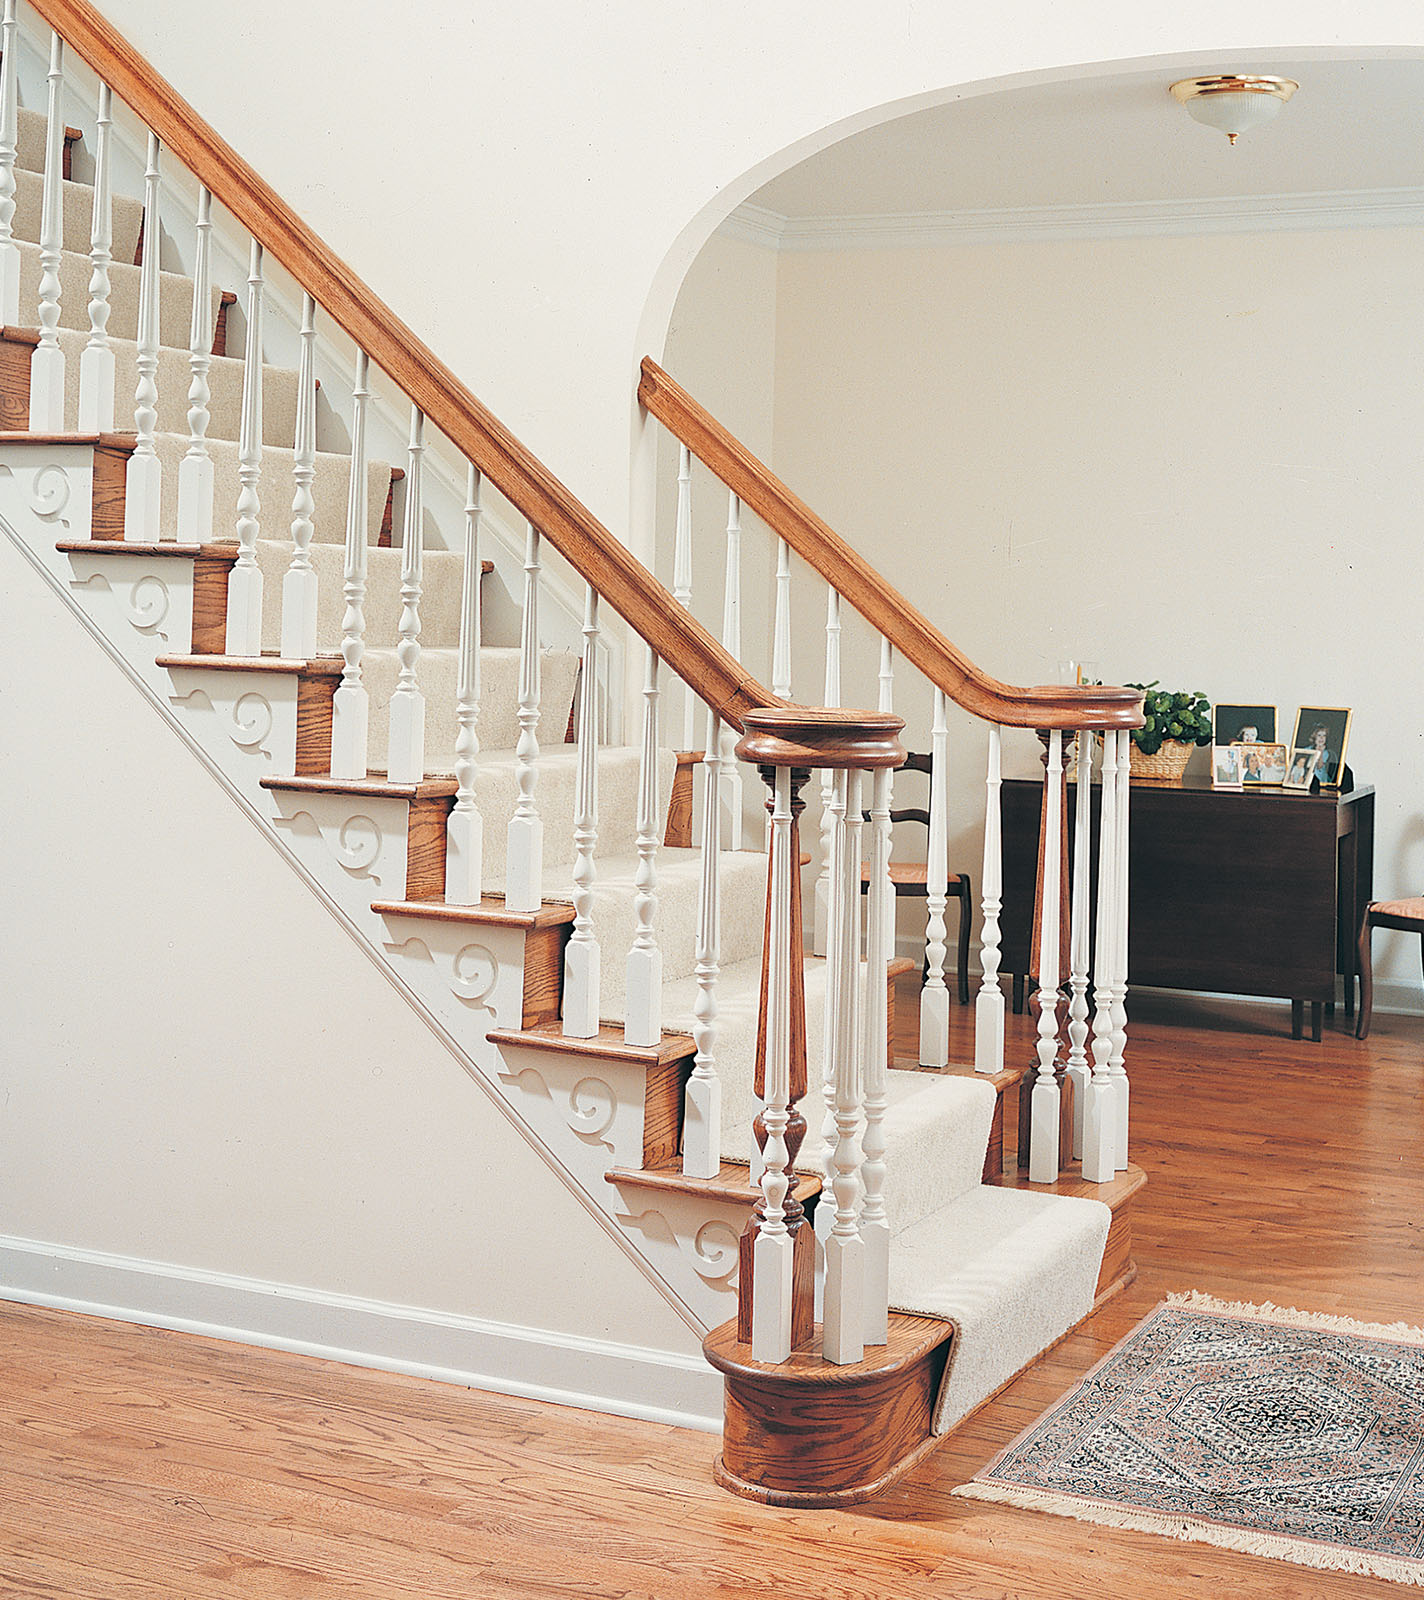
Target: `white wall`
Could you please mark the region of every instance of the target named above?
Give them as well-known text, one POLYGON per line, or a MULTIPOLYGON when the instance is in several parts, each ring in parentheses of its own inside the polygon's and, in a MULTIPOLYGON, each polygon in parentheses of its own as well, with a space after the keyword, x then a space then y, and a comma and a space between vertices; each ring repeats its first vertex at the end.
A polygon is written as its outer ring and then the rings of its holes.
MULTIPOLYGON (((1424 231, 1363 229, 914 249, 787 252, 778 257, 774 467, 984 670, 1015 683, 1051 682, 1060 659, 1095 659, 1107 681, 1154 680, 1224 700, 1277 701, 1287 721, 1301 702, 1355 707, 1349 758, 1360 782, 1379 786, 1376 881, 1380 894, 1415 892, 1424 879, 1424 732, 1400 704, 1400 688, 1418 678, 1420 439, 1424 414, 1418 355, 1424 344, 1424 231)), ((977 873, 983 773, 983 731, 963 718, 955 724, 955 858, 977 873)), ((823 598, 809 582, 798 589, 799 694, 813 693, 823 598)), ((1379 935, 1378 970, 1402 981, 1398 997, 1418 1005, 1416 942, 1379 935)), ((709 339, 674 342, 668 361, 696 390, 709 339)), ((854 698, 873 705, 875 659, 866 640, 852 653, 854 698)), ((929 704, 923 693, 899 699, 922 746, 929 704)), ((1037 746, 1020 735, 1008 760, 1027 773, 1037 746)))
POLYGON ((643 1274, 599 1227, 113 663, 0 533, 0 633, 7 645, 0 691, 0 790, 7 798, 0 850, 6 909, 0 941, 4 1021, 0 1033, 0 1285, 154 1319, 219 1324, 226 1333, 351 1350, 362 1359, 442 1369, 491 1386, 592 1393, 621 1372, 633 1404, 664 1411, 705 1399, 699 1342, 643 1274))
POLYGON ((960 86, 1166 54, 1199 68, 1203 52, 1233 51, 1248 66, 1252 51, 1424 43, 1424 20, 1411 0, 1365 0, 1351 8, 1347 29, 1333 0, 1213 0, 1191 7, 1146 7, 1129 0, 1024 0, 993 8, 863 0, 773 6, 741 0, 708 7, 639 0, 592 6, 545 0, 519 6, 424 4, 396 12, 374 0, 206 0, 104 0, 101 10, 369 283, 614 530, 626 527, 635 363, 660 349, 672 303, 689 263, 720 218, 778 170, 897 104, 904 110, 954 97, 960 86))

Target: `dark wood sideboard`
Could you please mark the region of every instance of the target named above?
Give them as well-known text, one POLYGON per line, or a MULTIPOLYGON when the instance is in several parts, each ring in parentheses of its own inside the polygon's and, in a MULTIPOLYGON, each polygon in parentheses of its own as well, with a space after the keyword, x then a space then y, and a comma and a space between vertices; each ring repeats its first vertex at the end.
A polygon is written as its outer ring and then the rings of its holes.
MULTIPOLYGON (((1320 1039, 1322 1008, 1335 1002, 1337 973, 1343 974, 1347 1014, 1354 1015, 1357 931, 1373 890, 1374 787, 1306 793, 1277 789, 1213 790, 1208 779, 1189 779, 1182 788, 1133 783, 1130 804, 1129 982, 1133 985, 1275 997, 1291 1000, 1293 1036, 1302 1037, 1305 1004, 1311 1005, 1312 1038, 1320 1039)), ((1002 969, 1014 978, 1015 1010, 1021 1009, 1024 977, 1037 965, 1029 956, 1043 786, 1040 780, 1005 780, 1003 787, 1004 904, 1002 969)), ((1096 891, 1100 791, 1093 790, 1093 903, 1096 891)), ((1067 814, 1071 831, 1077 787, 1069 782, 1067 814)))

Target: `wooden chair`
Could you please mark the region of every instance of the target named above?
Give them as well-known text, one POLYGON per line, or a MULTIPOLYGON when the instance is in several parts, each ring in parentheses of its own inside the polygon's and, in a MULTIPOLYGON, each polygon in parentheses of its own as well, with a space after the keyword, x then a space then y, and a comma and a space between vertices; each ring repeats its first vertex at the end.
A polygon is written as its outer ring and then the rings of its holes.
POLYGON ((1421 934, 1421 956, 1424 956, 1424 895, 1392 901, 1374 902, 1367 906, 1363 919, 1358 944, 1359 960, 1360 1002, 1356 1027, 1356 1038, 1362 1040, 1368 1036, 1371 1023, 1373 994, 1371 948, 1371 935, 1376 926, 1421 934))
MULTIPOLYGON (((957 948, 957 981, 959 1004, 969 1004, 968 960, 972 913, 972 885, 969 875, 952 873, 948 877, 948 896, 959 901, 959 924, 957 948)), ((895 895, 924 899, 927 895, 927 861, 892 861, 890 875, 895 895)), ((930 813, 922 808, 892 809, 890 814, 893 823, 916 822, 929 829, 930 813)), ((931 756, 911 751, 899 772, 911 771, 930 775, 932 770, 931 756)), ((861 892, 866 894, 869 884, 870 864, 865 861, 862 865, 861 892)), ((868 811, 863 814, 868 822, 870 815, 868 811)))

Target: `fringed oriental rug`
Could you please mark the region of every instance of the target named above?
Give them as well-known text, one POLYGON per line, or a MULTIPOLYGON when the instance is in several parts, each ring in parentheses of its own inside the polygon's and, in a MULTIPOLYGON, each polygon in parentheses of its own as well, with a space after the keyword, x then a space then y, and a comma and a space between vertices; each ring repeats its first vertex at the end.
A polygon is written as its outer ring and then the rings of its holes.
POLYGON ((1194 1294, 1172 1297, 1142 1322, 1074 1389, 956 1494, 1045 1511, 1107 1526, 1144 1530, 1310 1566, 1424 1586, 1424 1331, 1402 1325, 1381 1326, 1262 1305, 1229 1304, 1194 1294))

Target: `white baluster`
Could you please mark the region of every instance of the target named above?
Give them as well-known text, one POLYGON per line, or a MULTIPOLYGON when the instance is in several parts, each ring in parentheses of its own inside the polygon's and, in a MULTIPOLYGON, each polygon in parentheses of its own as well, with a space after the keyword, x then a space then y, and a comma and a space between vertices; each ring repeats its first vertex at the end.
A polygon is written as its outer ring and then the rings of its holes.
POLYGON ((929 807, 930 822, 928 848, 926 894, 927 915, 926 932, 927 967, 920 1002, 919 1063, 925 1066, 945 1068, 949 1060, 949 993, 945 979, 947 944, 946 910, 948 898, 947 793, 948 743, 947 698, 942 690, 934 690, 929 807))
MULTIPOLYGON (((867 893, 879 893, 884 902, 884 913, 889 943, 887 959, 893 956, 897 929, 897 911, 895 890, 890 874, 890 857, 887 851, 883 873, 872 877, 867 893)), ((878 710, 885 713, 894 713, 894 650, 888 639, 882 637, 880 651, 878 710)), ((893 786, 894 776, 893 771, 889 773, 885 803, 887 814, 893 803, 893 786)))
MULTIPOLYGON (((140 270, 137 354, 138 379, 134 399, 134 416, 137 439, 127 467, 125 489, 125 540, 155 543, 161 536, 162 473, 155 446, 158 394, 160 220, 159 215, 159 140, 150 132, 148 139, 145 185, 143 261, 140 270)), ((228 642, 229 652, 257 654, 257 646, 242 652, 233 649, 230 633, 228 642)))
MULTIPOLYGON (((838 974, 847 969, 858 979, 858 962, 850 964, 844 954, 844 931, 847 926, 843 882, 849 870, 844 855, 846 840, 844 830, 849 778, 846 770, 823 769, 823 836, 824 870, 831 886, 825 934, 826 984, 823 1007, 824 1029, 824 1055, 822 1085, 823 1192, 829 1195, 835 1176, 834 1156, 837 1136, 838 1077, 843 1056, 856 1061, 854 1036, 846 1033, 844 1022, 851 999, 842 989, 838 974), (824 840, 825 823, 830 824, 830 839, 824 840), (825 780, 830 782, 830 794, 825 796, 825 780)), ((813 1216, 816 1235, 823 1248, 835 1225, 835 1209, 830 1203, 818 1205, 813 1216)), ((855 949, 859 952, 859 876, 856 862, 854 919, 855 949)))
MULTIPOLYGON (((826 768, 821 775, 822 818, 821 823, 821 866, 815 886, 812 925, 812 947, 814 955, 828 955, 831 909, 837 892, 832 885, 830 866, 834 821, 831 808, 835 774, 826 768)), ((840 593, 828 585, 827 598, 825 669, 823 704, 828 707, 839 707, 841 690, 840 634, 840 593)))
POLYGON ((211 540, 213 519, 213 467, 206 436, 209 423, 210 388, 209 375, 213 337, 210 278, 211 194, 205 186, 199 192, 195 232, 195 249, 189 353, 190 379, 187 416, 190 442, 178 470, 178 540, 201 543, 211 540))
MULTIPOLYGON (((673 598, 686 610, 691 610, 693 577, 692 548, 691 453, 687 445, 680 445, 673 573, 673 598)), ((697 699, 691 685, 684 684, 683 750, 693 750, 694 746, 697 699)))
POLYGON ((695 956, 697 991, 694 1007, 693 1037, 696 1047, 693 1069, 685 1093, 682 1171, 688 1177, 713 1178, 719 1173, 721 1158, 721 1085, 716 1071, 715 1050, 718 1011, 717 990, 720 966, 720 858, 722 847, 722 816, 718 792, 718 718, 708 710, 704 762, 703 815, 695 956))
POLYGON ((80 432, 112 431, 115 420, 115 361, 107 330, 110 313, 110 270, 112 259, 111 153, 112 132, 112 92, 108 85, 100 82, 97 109, 91 232, 89 302, 90 334, 80 359, 78 425, 80 432))
MULTIPOLYGON (((722 643, 734 659, 741 660, 741 580, 740 576, 741 504, 739 497, 733 492, 729 497, 728 523, 726 533, 726 555, 722 643)), ((736 732, 728 726, 719 724, 720 790, 724 815, 723 832, 725 848, 736 850, 743 848, 742 779, 740 764, 735 756, 736 732)))
POLYGON ((987 791, 982 876, 982 902, 983 922, 981 940, 982 981, 976 1000, 975 1031, 975 1071, 992 1075, 1004 1070, 1005 1002, 999 971, 1001 943, 1002 880, 1001 755, 1002 734, 999 725, 990 725, 989 732, 986 787, 987 791))
POLYGON ((1037 1052, 1038 1066, 1031 1097, 1030 1182, 1055 1182, 1059 1174, 1060 1092, 1055 1076, 1057 1046, 1060 970, 1062 798, 1063 744, 1061 729, 1050 732, 1048 761, 1045 779, 1045 839, 1041 893, 1040 942, 1037 1001, 1039 1007, 1037 1052))
POLYGON ((600 1005, 601 954, 593 923, 594 886, 596 873, 595 853, 598 829, 598 789, 597 692, 598 595, 591 585, 586 588, 578 729, 574 831, 575 861, 573 872, 575 916, 571 938, 566 949, 562 1031, 567 1037, 590 1038, 597 1035, 600 1005))
POLYGON ((294 490, 291 527, 293 550, 291 562, 283 581, 282 603, 281 654, 288 659, 305 659, 317 653, 318 580, 310 559, 315 503, 312 488, 315 471, 316 442, 315 299, 306 293, 303 302, 294 444, 294 490))
POLYGON ((13 327, 19 320, 20 253, 13 236, 16 185, 14 175, 17 146, 18 105, 17 66, 18 47, 15 0, 4 0, 0 23, 0 324, 13 327))
POLYGON ((59 272, 63 242, 62 167, 65 129, 63 103, 63 43, 58 33, 52 31, 48 86, 48 114, 40 239, 41 272, 38 313, 41 337, 32 354, 30 372, 29 429, 32 433, 56 433, 64 431, 65 357, 57 336, 61 312, 61 284, 59 272))
POLYGON ((343 578, 344 610, 342 628, 343 674, 334 698, 331 773, 339 779, 365 779, 368 771, 369 696, 361 675, 365 625, 364 610, 368 564, 367 535, 366 407, 369 400, 369 358, 363 350, 357 356, 350 441, 351 451, 343 578))
POLYGON ((257 656, 261 651, 263 592, 263 577, 257 562, 263 422, 262 343, 263 301, 263 247, 254 239, 251 244, 248 284, 247 320, 239 436, 239 490, 236 521, 239 547, 238 558, 229 576, 227 614, 227 654, 235 656, 257 656))
POLYGON ((1080 1160, 1084 1153, 1085 1114, 1091 1071, 1086 1050, 1089 1010, 1087 997, 1091 953, 1089 895, 1090 890, 1092 737, 1085 729, 1077 733, 1075 826, 1070 931, 1070 992, 1068 1032, 1069 1049, 1065 1075, 1072 1085, 1073 1155, 1080 1160))
POLYGON ((527 525, 518 707, 519 734, 516 747, 518 799, 507 829, 506 907, 512 911, 536 911, 542 902, 542 820, 537 811, 536 797, 538 749, 537 728, 540 716, 541 676, 538 624, 540 557, 540 535, 532 523, 527 525))
POLYGON ((1129 1138, 1129 1082, 1125 1067, 1127 1017, 1126 1010, 1129 940, 1129 863, 1130 731, 1120 731, 1119 736, 1119 758, 1117 778, 1118 808, 1116 836, 1117 868, 1115 879, 1115 907, 1117 922, 1112 999, 1112 1087, 1114 1094, 1115 1166, 1122 1171, 1128 1166, 1129 1138))
MULTIPOLYGON (((868 1345, 884 1344, 888 1336, 888 1268, 890 1231, 884 1196, 886 1139, 884 1123, 888 1099, 887 1063, 889 1043, 888 967, 893 947, 893 921, 887 914, 887 899, 876 887, 888 879, 891 850, 891 770, 883 767, 873 773, 871 809, 871 870, 867 912, 864 1018, 861 1058, 864 1111, 861 1229, 865 1250, 865 1299, 864 1342, 868 1345)), ((854 864, 857 876, 861 865, 857 856, 854 864)))
POLYGON ((418 783, 424 778, 425 699, 418 682, 421 625, 420 612, 423 583, 423 412, 412 406, 403 521, 398 655, 399 675, 390 705, 388 752, 388 778, 394 783, 418 783))
POLYGON ((639 766, 635 890, 636 935, 627 959, 624 1039, 629 1045, 656 1046, 662 1036, 662 953, 656 936, 658 823, 661 814, 657 771, 658 749, 659 664, 657 653, 647 647, 639 766))
POLYGON ((843 1365, 863 1358, 866 1320, 865 1249, 859 1226, 861 1152, 858 1137, 862 1113, 854 1027, 859 976, 860 857, 849 845, 848 814, 861 815, 861 774, 842 772, 835 773, 835 832, 831 853, 835 899, 832 910, 827 973, 826 1092, 830 1122, 827 1162, 827 1197, 817 1209, 817 1223, 825 1210, 830 1220, 820 1232, 824 1241, 823 1347, 826 1359, 843 1365))
POLYGON ((477 729, 480 702, 481 592, 480 524, 482 519, 482 478, 476 467, 468 465, 456 712, 455 775, 459 789, 447 826, 446 903, 472 906, 482 899, 483 827, 474 792, 479 743, 477 729))
POLYGON ((772 692, 788 702, 792 694, 791 575, 790 546, 784 538, 777 538, 777 566, 775 591, 774 632, 772 667, 772 692))
POLYGON ((763 1162, 761 1180, 764 1210, 753 1246, 753 1303, 751 1352, 753 1360, 776 1363, 787 1359, 791 1346, 793 1241, 786 1226, 784 1206, 790 1183, 786 1130, 789 1122, 791 1005, 790 941, 791 891, 791 770, 776 769, 770 861, 767 1020, 763 1162))
POLYGON ((1098 894, 1093 970, 1095 1003, 1091 1042, 1093 1069, 1087 1093, 1084 1118, 1083 1177, 1090 1182, 1110 1182, 1116 1170, 1116 1106, 1111 1069, 1113 1020, 1111 998, 1116 961, 1117 923, 1118 740, 1115 730, 1105 733, 1101 780, 1098 894))

